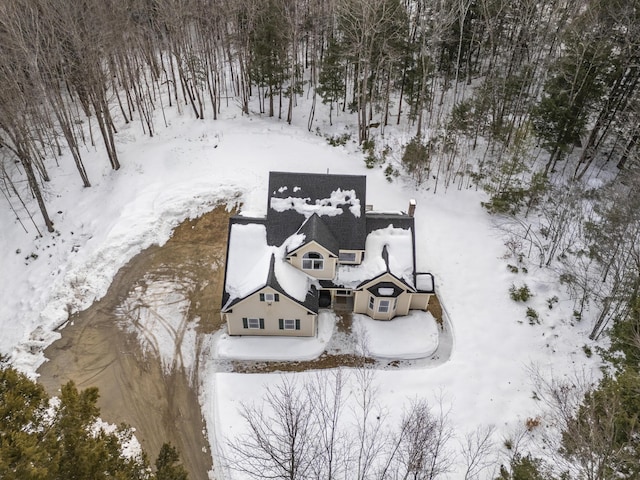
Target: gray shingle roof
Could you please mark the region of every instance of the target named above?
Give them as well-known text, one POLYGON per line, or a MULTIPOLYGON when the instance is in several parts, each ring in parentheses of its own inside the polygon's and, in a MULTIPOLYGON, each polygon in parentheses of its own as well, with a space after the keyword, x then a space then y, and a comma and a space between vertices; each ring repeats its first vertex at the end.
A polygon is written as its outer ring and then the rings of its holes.
POLYGON ((405 291, 399 287, 395 283, 389 282, 380 282, 373 285, 366 289, 376 297, 397 297, 405 291), (391 292, 383 296, 379 290, 379 289, 387 289, 391 292))
POLYGON ((375 230, 383 229, 392 224, 396 228, 408 229, 413 231, 415 222, 413 217, 411 217, 405 214, 395 214, 371 212, 366 212, 366 233, 368 234, 375 230))
POLYGON ((337 240, 325 223, 315 212, 312 216, 307 219, 297 232, 305 235, 305 239, 302 245, 306 245, 312 241, 315 241, 337 256, 339 253, 339 244, 337 240))
POLYGON ((341 214, 332 216, 328 215, 320 215, 323 221, 337 241, 340 248, 362 250, 364 246, 366 235, 365 205, 366 201, 366 177, 353 175, 316 174, 285 172, 270 172, 269 179, 267 222, 267 240, 269 245, 281 245, 289 236, 297 231, 306 219, 305 215, 293 209, 277 211, 272 207, 272 198, 283 199, 291 198, 306 199, 307 204, 314 205, 323 200, 329 199, 336 190, 346 191, 353 190, 359 203, 359 216, 355 216, 349 209, 352 205, 339 204, 331 206, 342 210, 341 214))

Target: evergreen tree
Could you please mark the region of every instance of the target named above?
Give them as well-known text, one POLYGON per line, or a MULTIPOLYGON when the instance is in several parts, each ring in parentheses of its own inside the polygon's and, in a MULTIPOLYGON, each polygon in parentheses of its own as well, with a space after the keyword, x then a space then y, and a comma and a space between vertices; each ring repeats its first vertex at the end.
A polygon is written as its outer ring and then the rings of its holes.
POLYGON ((0 368, 0 478, 6 480, 187 480, 187 473, 179 463, 179 456, 174 447, 164 444, 156 463, 158 474, 152 476, 145 453, 130 458, 123 455, 123 444, 131 439, 132 431, 124 424, 109 433, 95 424, 100 412, 97 406, 98 390, 92 387, 80 392, 72 381, 64 385, 58 402, 50 402, 43 387, 11 368, 0 368))
POLYGON ((330 39, 322 64, 319 77, 319 84, 316 89, 317 93, 321 96, 323 104, 330 104, 329 118, 330 126, 332 123, 332 114, 334 107, 334 103, 337 103, 345 94, 345 74, 344 55, 340 43, 335 39, 330 39))
POLYGON ((36 426, 43 425, 48 399, 43 387, 33 382, 13 369, 3 367, 0 371, 0 478, 7 480, 43 480, 49 478, 49 473, 51 454, 47 448, 43 448, 44 431, 36 426))
POLYGON ((543 95, 538 105, 533 109, 532 118, 534 127, 545 148, 550 152, 550 157, 545 169, 546 174, 574 145, 581 145, 581 137, 584 133, 591 114, 602 94, 612 70, 610 59, 612 48, 611 42, 606 40, 606 33, 600 30, 603 26, 598 24, 587 12, 567 35, 564 52, 551 68, 551 75, 545 83, 543 95), (583 30, 592 31, 587 35, 583 30))
POLYGON ((495 480, 553 480, 554 477, 546 470, 541 459, 534 458, 529 455, 524 456, 516 454, 511 460, 508 468, 503 465, 500 468, 500 476, 495 480))
POLYGON ((405 147, 402 157, 402 165, 410 176, 415 180, 417 184, 421 184, 429 178, 430 159, 430 144, 425 143, 420 136, 414 136, 405 147))
POLYGON ((274 116, 274 97, 281 92, 288 64, 287 56, 288 46, 288 32, 287 23, 278 4, 279 0, 270 0, 263 2, 258 2, 252 29, 249 36, 249 44, 251 52, 251 78, 259 86, 267 89, 265 94, 269 99, 269 116, 274 116))
POLYGON ((156 480, 187 480, 187 473, 183 466, 179 462, 179 456, 177 450, 172 445, 165 443, 162 446, 157 459, 155 463, 157 471, 156 476, 156 480))

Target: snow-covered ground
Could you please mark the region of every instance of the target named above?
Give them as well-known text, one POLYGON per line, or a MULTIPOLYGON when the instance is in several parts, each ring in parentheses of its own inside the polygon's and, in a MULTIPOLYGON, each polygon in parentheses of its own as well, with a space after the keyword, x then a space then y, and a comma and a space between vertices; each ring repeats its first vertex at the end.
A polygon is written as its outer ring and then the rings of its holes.
POLYGON ((360 353, 378 358, 399 359, 420 359, 428 357, 434 353, 438 346, 438 325, 430 313, 419 311, 410 311, 409 315, 395 318, 393 322, 386 322, 374 320, 365 315, 353 314, 353 328, 357 336, 363 339, 361 343, 367 350, 360 353))
MULTIPOLYGON (((577 366, 596 369, 597 358, 587 359, 581 347, 587 343, 588 321, 572 323, 572 302, 553 280, 553 275, 529 265, 528 273, 514 274, 505 267, 511 262, 500 231, 493 227, 491 217, 479 206, 485 195, 475 190, 454 190, 436 195, 401 178, 388 183, 381 168, 367 170, 354 144, 338 149, 301 126, 289 126, 272 118, 242 117, 232 106, 226 118, 216 121, 191 119, 186 116, 169 116, 170 128, 157 130, 153 138, 142 136, 138 124, 120 125, 117 141, 122 170, 112 172, 101 147, 83 154, 93 187, 83 189, 69 158, 60 158, 60 167, 49 165, 52 180, 46 190, 48 206, 57 231, 37 239, 34 227, 25 221, 26 233, 7 207, 0 208, 0 244, 5 253, 0 276, 0 320, 3 334, 0 338, 0 353, 9 355, 12 363, 32 375, 44 358, 41 350, 59 336, 53 330, 66 322, 69 313, 84 309, 104 294, 117 270, 142 249, 154 243, 163 244, 180 221, 200 215, 219 203, 242 204, 246 215, 264 215, 267 201, 267 179, 269 170, 367 174, 367 202, 383 210, 406 210, 410 198, 417 198, 416 227, 418 270, 434 273, 437 291, 454 328, 455 344, 451 360, 435 368, 416 368, 378 371, 376 379, 382 401, 397 416, 409 400, 421 397, 433 402, 439 397, 450 411, 451 424, 459 439, 482 424, 496 426, 496 440, 524 427, 526 419, 538 415, 540 407, 533 398, 529 370, 531 364, 557 375, 567 375, 577 366), (510 300, 509 287, 526 283, 535 295, 526 305, 510 300), (538 311, 540 324, 531 325, 525 316, 528 306, 538 311), (549 310, 546 300, 555 295, 560 300, 549 310)), ((244 430, 237 408, 240 401, 259 401, 266 387, 279 381, 281 374, 237 374, 216 372, 215 347, 224 358, 231 358, 242 350, 229 338, 222 339, 216 348, 213 337, 205 340, 212 352, 201 359, 202 405, 215 455, 224 453, 224 439, 244 430)), ((386 330, 411 319, 390 322, 380 329, 367 326, 369 347, 383 357, 391 354, 385 341, 386 330)), ((279 344, 283 358, 302 358, 319 350, 326 331, 301 352, 279 344)), ((177 298, 174 311, 162 311, 162 317, 184 315, 183 299, 177 298)), ((182 352, 188 359, 187 351, 194 335, 186 335, 182 352)), ((449 476, 460 479, 460 461, 449 476)), ((386 139, 396 147, 401 135, 386 139)), ((303 112, 297 112, 300 125, 306 123, 303 112)), ((154 316, 143 311, 143 317, 150 322, 154 316)), ((34 203, 30 208, 40 222, 34 203)))

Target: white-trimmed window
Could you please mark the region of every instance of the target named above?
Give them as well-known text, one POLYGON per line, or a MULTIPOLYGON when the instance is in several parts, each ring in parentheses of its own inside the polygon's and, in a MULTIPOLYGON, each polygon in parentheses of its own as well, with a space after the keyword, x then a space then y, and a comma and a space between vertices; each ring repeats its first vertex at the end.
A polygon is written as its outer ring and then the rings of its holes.
POLYGON ((243 328, 248 329, 264 329, 264 319, 262 318, 243 318, 243 328))
POLYGON ((320 253, 314 252, 308 252, 303 255, 302 266, 303 270, 324 270, 324 257, 320 253))
POLYGON ((386 313, 389 312, 390 304, 390 300, 380 300, 378 306, 378 312, 382 313, 386 313))
POLYGON ((261 293, 259 294, 260 298, 260 301, 270 303, 274 301, 278 302, 279 300, 279 294, 275 293, 261 293))
POLYGON ((394 288, 390 287, 382 287, 378 288, 378 295, 381 296, 392 296, 394 293, 394 288))
POLYGON ((370 310, 374 310, 375 300, 373 296, 370 296, 369 303, 369 308, 370 310))
POLYGON ((356 252, 350 252, 340 251, 339 254, 339 262, 350 263, 355 263, 357 258, 357 256, 356 252))
POLYGON ((300 320, 298 319, 279 319, 279 329, 282 330, 300 330, 300 320))
POLYGON ((353 291, 351 290, 338 289, 335 293, 336 296, 347 297, 353 296, 353 291))

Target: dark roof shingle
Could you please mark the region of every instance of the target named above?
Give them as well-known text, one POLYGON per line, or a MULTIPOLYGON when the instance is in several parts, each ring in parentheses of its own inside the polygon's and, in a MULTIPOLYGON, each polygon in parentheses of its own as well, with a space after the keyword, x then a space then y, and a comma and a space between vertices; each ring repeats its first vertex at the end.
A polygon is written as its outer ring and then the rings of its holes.
POLYGON ((267 240, 269 245, 281 245, 289 236, 297 231, 306 219, 305 215, 294 208, 278 211, 272 207, 272 199, 302 199, 304 203, 312 208, 322 203, 327 204, 327 200, 339 190, 343 192, 353 191, 355 198, 345 194, 344 199, 347 203, 329 204, 333 209, 343 211, 336 215, 321 215, 322 220, 337 241, 340 248, 345 249, 363 250, 366 236, 365 204, 366 200, 366 176, 352 175, 316 174, 288 172, 270 172, 269 179, 267 222, 267 240), (352 208, 359 214, 354 216, 352 208))

